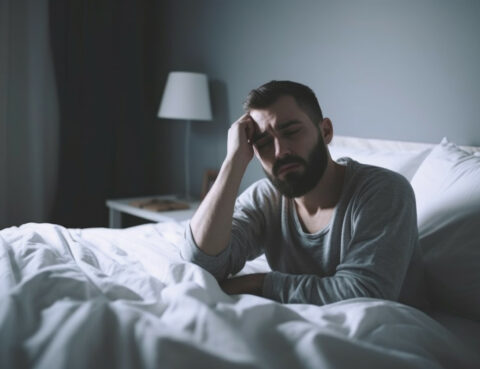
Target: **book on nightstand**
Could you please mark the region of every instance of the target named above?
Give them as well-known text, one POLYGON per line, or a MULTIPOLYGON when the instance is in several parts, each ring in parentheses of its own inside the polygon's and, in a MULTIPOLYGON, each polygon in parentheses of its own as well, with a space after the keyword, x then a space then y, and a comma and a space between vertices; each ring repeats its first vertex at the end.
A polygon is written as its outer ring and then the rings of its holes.
POLYGON ((130 205, 143 209, 159 212, 166 211, 179 210, 188 209, 190 208, 189 204, 169 199, 159 199, 153 198, 155 199, 139 200, 130 202, 130 205))

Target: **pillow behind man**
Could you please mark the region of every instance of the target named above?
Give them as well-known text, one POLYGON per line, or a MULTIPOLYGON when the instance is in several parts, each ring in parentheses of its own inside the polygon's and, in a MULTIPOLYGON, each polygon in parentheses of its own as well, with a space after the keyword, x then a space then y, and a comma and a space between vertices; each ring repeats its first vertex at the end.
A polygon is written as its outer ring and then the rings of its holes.
POLYGON ((480 157, 465 151, 445 139, 434 148, 421 165, 412 180, 412 184, 416 197, 420 242, 424 255, 427 281, 432 302, 435 308, 453 313, 460 316, 480 321, 480 157))
POLYGON ((334 161, 341 157, 349 157, 357 161, 362 163, 386 168, 392 170, 401 174, 410 181, 423 161, 432 149, 429 144, 420 144, 408 142, 361 138, 341 136, 334 136, 329 146, 329 150, 334 161))

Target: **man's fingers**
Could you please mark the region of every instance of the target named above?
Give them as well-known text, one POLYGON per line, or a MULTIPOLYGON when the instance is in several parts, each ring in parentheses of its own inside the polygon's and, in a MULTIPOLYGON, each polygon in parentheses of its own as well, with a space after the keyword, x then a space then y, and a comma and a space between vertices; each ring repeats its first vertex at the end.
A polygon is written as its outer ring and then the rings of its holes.
POLYGON ((239 118, 238 118, 237 122, 240 123, 248 122, 249 123, 255 123, 253 119, 249 113, 245 113, 239 118))
POLYGON ((244 132, 248 142, 250 143, 250 141, 255 131, 255 124, 256 124, 252 117, 248 114, 250 113, 246 113, 243 115, 232 124, 231 128, 233 128, 239 132, 244 132))
POLYGON ((242 124, 246 125, 245 126, 245 130, 248 143, 251 144, 251 140, 254 134, 255 130, 255 124, 256 124, 252 117, 247 113, 242 118, 242 124))
POLYGON ((237 158, 242 164, 249 163, 253 156, 253 148, 249 141, 254 133, 255 128, 253 120, 249 114, 245 113, 233 123, 228 132, 227 155, 232 158, 237 158))
POLYGON ((237 119, 232 125, 239 124, 243 122, 244 121, 248 120, 249 116, 251 118, 249 114, 250 113, 245 113, 237 119))
POLYGON ((255 129, 254 122, 252 118, 250 116, 250 119, 246 125, 246 134, 248 143, 251 144, 251 142, 255 129))

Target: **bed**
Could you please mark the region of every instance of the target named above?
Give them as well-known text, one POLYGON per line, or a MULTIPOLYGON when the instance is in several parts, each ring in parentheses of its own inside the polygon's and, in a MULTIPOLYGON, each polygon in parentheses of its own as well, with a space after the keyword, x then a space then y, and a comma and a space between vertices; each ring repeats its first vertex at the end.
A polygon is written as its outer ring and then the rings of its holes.
MULTIPOLYGON (((389 168, 405 175, 411 182, 416 194, 419 226, 430 299, 435 309, 426 313, 396 302, 367 298, 357 298, 323 306, 278 303, 252 295, 225 295, 212 275, 195 265, 182 260, 178 246, 183 240, 185 222, 166 222, 119 229, 94 228, 70 230, 59 225, 30 223, 0 230, 0 368, 322 368, 480 368, 480 149, 473 147, 460 147, 446 140, 436 145, 337 137, 330 147, 333 157, 349 156, 360 161, 389 168)), ((240 274, 270 270, 263 256, 248 263, 240 274)))

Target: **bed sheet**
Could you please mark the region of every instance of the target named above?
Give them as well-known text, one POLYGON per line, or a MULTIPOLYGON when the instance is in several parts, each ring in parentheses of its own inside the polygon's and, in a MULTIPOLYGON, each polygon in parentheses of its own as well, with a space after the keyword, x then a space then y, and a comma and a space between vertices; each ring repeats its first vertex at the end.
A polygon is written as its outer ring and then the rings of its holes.
MULTIPOLYGON (((449 313, 440 311, 434 311, 429 315, 452 332, 460 339, 463 343, 474 351, 480 351, 480 322, 475 321, 461 317, 453 315, 449 313)), ((480 368, 480 361, 479 366, 480 368)))
MULTIPOLYGON (((68 229, 52 224, 30 224, 0 230, 0 368, 103 368, 108 367, 131 368, 349 368, 478 368, 479 357, 449 330, 420 311, 398 303, 366 298, 348 300, 320 307, 306 304, 281 304, 259 297, 247 295, 228 296, 222 292, 214 278, 204 270, 181 259, 177 245, 182 242, 183 224, 170 222, 146 225, 120 230, 99 228, 83 229, 68 229)), ((266 268, 262 259, 249 264, 244 272, 266 268)))

